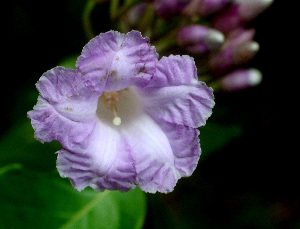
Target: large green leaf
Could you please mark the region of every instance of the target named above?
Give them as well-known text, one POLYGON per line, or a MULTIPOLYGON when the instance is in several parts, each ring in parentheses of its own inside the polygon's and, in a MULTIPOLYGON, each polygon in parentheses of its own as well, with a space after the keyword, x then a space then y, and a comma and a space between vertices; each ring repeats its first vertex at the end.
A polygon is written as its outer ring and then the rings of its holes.
POLYGON ((79 192, 73 188, 66 178, 64 179, 52 174, 32 172, 22 168, 22 165, 15 163, 0 169, 0 215, 0 227, 7 228, 58 228, 65 229, 74 228, 78 229, 85 228, 91 229, 96 228, 106 229, 117 228, 141 228, 144 222, 146 205, 144 193, 138 189, 132 190, 126 193, 122 193, 118 191, 114 191, 96 192, 91 189, 87 189, 79 192))
POLYGON ((200 140, 202 151, 201 159, 202 161, 204 157, 208 156, 215 151, 220 150, 234 139, 239 136, 242 132, 242 127, 239 125, 225 125, 214 123, 208 122, 205 126, 200 128, 200 140))
POLYGON ((57 155, 53 154, 61 148, 59 143, 55 142, 42 144, 34 138, 34 132, 29 119, 19 122, 19 124, 13 127, 1 138, 0 145, 0 167, 13 163, 19 163, 28 168, 32 170, 43 171, 48 171, 55 170, 56 164, 56 156, 57 155))

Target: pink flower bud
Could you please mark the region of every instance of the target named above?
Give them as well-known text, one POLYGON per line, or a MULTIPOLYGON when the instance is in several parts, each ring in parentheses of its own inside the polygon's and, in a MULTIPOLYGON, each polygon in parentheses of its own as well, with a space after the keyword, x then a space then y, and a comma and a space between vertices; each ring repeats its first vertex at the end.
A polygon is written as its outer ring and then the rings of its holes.
POLYGON ((217 15, 216 16, 213 21, 213 27, 214 27, 221 31, 225 33, 228 33, 233 30, 239 28, 244 27, 246 23, 247 23, 252 20, 256 17, 262 12, 270 6, 273 1, 274 0, 235 0, 235 2, 228 9, 221 13, 217 15))
POLYGON ((252 1, 246 0, 235 0, 237 4, 241 5, 240 6, 240 10, 239 8, 240 14, 241 16, 244 20, 249 21, 253 20, 255 18, 265 10, 272 4, 273 0, 250 0, 252 1))
POLYGON ((241 90, 252 87, 257 85, 261 82, 262 78, 262 75, 260 71, 252 68, 253 69, 239 69, 224 76, 220 81, 222 89, 226 91, 236 91, 241 90))
POLYGON ((230 2, 230 0, 201 0, 199 6, 198 12, 202 15, 205 16, 210 15, 217 12, 227 6, 230 2))
POLYGON ((254 30, 238 30, 230 33, 220 52, 212 56, 209 62, 210 67, 212 71, 216 74, 223 74, 228 71, 235 66, 245 63, 251 60, 259 50, 259 44, 252 40, 254 36, 254 30))
POLYGON ((161 17, 167 19, 172 17, 179 13, 189 4, 190 0, 154 0, 153 7, 154 5, 154 11, 161 17))
POLYGON ((136 26, 139 23, 145 12, 147 7, 147 3, 145 2, 141 2, 143 3, 140 3, 131 8, 128 12, 127 17, 128 24, 132 27, 136 26))
POLYGON ((186 7, 185 12, 187 14, 191 16, 196 14, 200 14, 202 16, 207 16, 217 12, 227 6, 231 1, 232 0, 192 0, 190 4, 186 7))
POLYGON ((216 51, 220 49, 224 41, 224 35, 220 32, 214 29, 207 27, 199 25, 192 25, 183 27, 178 31, 177 36, 177 40, 180 46, 184 47, 187 51, 196 54, 200 54, 205 53, 209 51, 216 51))

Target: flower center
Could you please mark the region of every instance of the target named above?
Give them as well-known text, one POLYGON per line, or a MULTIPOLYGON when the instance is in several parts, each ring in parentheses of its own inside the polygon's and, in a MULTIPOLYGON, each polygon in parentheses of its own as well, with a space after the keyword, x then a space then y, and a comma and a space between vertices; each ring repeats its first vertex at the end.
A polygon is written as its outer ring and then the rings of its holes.
POLYGON ((125 126, 134 120, 141 111, 140 99, 138 95, 133 87, 129 87, 122 90, 118 91, 103 92, 101 96, 100 96, 98 100, 97 115, 100 120, 108 125, 117 127, 121 125, 121 126, 125 126))

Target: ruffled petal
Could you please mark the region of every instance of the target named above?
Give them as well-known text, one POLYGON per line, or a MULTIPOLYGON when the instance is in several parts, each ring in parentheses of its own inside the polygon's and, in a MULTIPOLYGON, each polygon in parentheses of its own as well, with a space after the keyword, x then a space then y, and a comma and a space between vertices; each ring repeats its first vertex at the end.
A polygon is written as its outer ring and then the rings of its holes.
POLYGON ((57 168, 61 176, 69 178, 76 189, 81 190, 88 186, 89 186, 96 190, 102 190, 106 189, 111 190, 116 190, 127 191, 135 187, 136 183, 136 173, 134 165, 134 161, 131 150, 126 144, 122 138, 118 130, 111 125, 107 125, 100 121, 98 121, 93 131, 88 139, 88 148, 81 150, 70 151, 64 149, 58 152, 57 164, 57 168))
POLYGON ((155 70, 155 65, 158 59, 158 55, 155 50, 156 49, 149 44, 149 39, 142 37, 140 32, 136 31, 132 31, 126 34, 113 31, 103 33, 93 39, 84 47, 81 55, 78 59, 76 65, 78 69, 82 72, 85 77, 87 84, 96 91, 102 91, 105 86, 105 91, 116 91, 121 90, 129 86, 144 86, 148 84, 155 70))
POLYGON ((169 123, 173 123, 179 125, 183 125, 195 128, 205 125, 207 118, 211 115, 214 104, 214 98, 212 89, 207 87, 204 83, 197 80, 196 68, 193 59, 187 56, 169 56, 161 59, 157 65, 157 70, 154 75, 153 80, 147 87, 137 90, 138 94, 143 98, 141 99, 145 111, 158 121, 163 120, 169 123))
POLYGON ((203 83, 199 81, 197 84, 191 85, 174 86, 157 88, 145 88, 141 90, 137 90, 139 95, 144 98, 141 99, 145 111, 152 116, 155 120, 159 121, 163 120, 169 123, 172 123, 178 125, 183 125, 195 128, 205 125, 207 118, 211 115, 214 104, 212 90, 203 83))
POLYGON ((57 167, 62 177, 68 177, 76 189, 81 190, 87 186, 90 186, 96 190, 117 190, 126 191, 133 188, 137 185, 143 190, 147 192, 154 193, 157 191, 166 193, 172 191, 180 175, 181 170, 176 169, 176 164, 178 164, 180 169, 180 162, 174 156, 168 139, 164 132, 154 120, 146 114, 139 116, 135 122, 121 129, 113 128, 109 125, 105 125, 99 122, 89 139, 89 146, 94 145, 90 149, 86 149, 81 152, 73 152, 64 150, 58 151, 57 167))
POLYGON ((157 64, 155 73, 150 83, 146 87, 162 87, 171 86, 186 85, 190 85, 198 81, 197 71, 194 60, 192 57, 185 55, 181 56, 177 55, 171 55, 168 57, 162 57, 157 64))
POLYGON ((159 125, 147 114, 143 113, 129 126, 123 129, 121 133, 127 144, 128 148, 129 148, 134 159, 134 163, 137 176, 137 185, 143 190, 147 192, 154 193, 157 191, 165 193, 172 191, 179 177, 179 176, 174 163, 174 156, 168 139, 159 125))
POLYGON ((190 176, 196 168, 201 152, 199 141, 199 132, 197 129, 186 126, 174 124, 163 121, 158 123, 166 135, 173 152, 174 156, 174 163, 177 170, 181 177, 190 176))
POLYGON ((49 142, 57 139, 65 148, 72 148, 79 145, 82 147, 86 147, 86 139, 94 128, 96 119, 95 113, 97 108, 97 96, 89 92, 84 85, 80 78, 81 76, 76 70, 68 69, 61 67, 57 67, 45 73, 40 79, 37 84, 37 87, 40 93, 37 104, 34 106, 34 110, 28 112, 28 117, 31 119, 32 125, 35 130, 35 137, 42 142, 49 142))

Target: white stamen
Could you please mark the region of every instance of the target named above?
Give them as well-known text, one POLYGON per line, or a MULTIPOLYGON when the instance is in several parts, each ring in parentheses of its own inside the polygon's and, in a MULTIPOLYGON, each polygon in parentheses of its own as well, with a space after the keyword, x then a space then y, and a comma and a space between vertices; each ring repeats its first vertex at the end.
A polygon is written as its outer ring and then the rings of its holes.
POLYGON ((117 116, 117 118, 116 116, 113 120, 113 124, 117 126, 119 126, 121 123, 121 118, 117 116))

